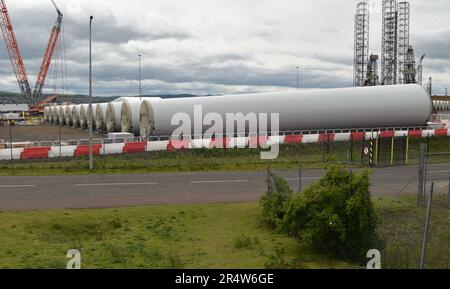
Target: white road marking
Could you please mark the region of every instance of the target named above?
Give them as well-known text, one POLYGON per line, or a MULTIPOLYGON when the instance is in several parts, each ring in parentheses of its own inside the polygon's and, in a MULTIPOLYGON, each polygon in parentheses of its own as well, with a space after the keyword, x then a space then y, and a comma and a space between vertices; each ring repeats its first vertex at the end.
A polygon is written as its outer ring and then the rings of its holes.
POLYGON ((36 187, 36 185, 0 185, 0 188, 19 188, 32 187, 36 187))
POLYGON ((427 172, 431 174, 444 173, 450 173, 450 170, 442 170, 440 171, 429 171, 427 172))
POLYGON ((76 184, 73 186, 137 186, 154 185, 158 183, 154 182, 150 182, 148 183, 101 183, 83 184, 76 184))
MULTIPOLYGON (((302 177, 302 180, 310 180, 321 179, 321 177, 302 177)), ((299 180, 298 176, 297 178, 286 178, 286 180, 299 180)))
POLYGON ((213 180, 209 181, 190 181, 191 184, 195 184, 208 183, 234 183, 247 182, 250 180, 213 180))

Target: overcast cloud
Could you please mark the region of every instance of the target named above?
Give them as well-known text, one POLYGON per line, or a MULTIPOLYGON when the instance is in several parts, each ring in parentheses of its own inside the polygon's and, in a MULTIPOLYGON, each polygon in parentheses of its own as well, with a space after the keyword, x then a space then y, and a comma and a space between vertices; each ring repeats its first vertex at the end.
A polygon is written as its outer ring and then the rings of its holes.
MULTIPOLYGON (((275 91, 296 89, 296 65, 301 67, 300 80, 302 88, 316 88, 347 87, 352 85, 353 29, 353 17, 357 0, 126 0, 56 0, 65 16, 65 42, 70 92, 87 94, 88 64, 88 24, 90 14, 94 15, 94 95, 138 95, 138 54, 142 54, 143 94, 212 94, 275 91)), ((450 86, 450 17, 450 0, 411 0, 411 42, 416 49, 416 58, 425 53, 424 79, 433 76, 435 93, 443 93, 445 88, 450 86)), ((51 28, 57 16, 49 0, 6 0, 29 76, 30 82, 34 84, 51 28)), ((381 37, 381 0, 369 1, 371 9, 371 51, 379 54, 381 37)), ((4 44, 0 44, 0 90, 18 91, 4 44)), ((45 91, 51 93, 52 75, 50 72, 45 91)))

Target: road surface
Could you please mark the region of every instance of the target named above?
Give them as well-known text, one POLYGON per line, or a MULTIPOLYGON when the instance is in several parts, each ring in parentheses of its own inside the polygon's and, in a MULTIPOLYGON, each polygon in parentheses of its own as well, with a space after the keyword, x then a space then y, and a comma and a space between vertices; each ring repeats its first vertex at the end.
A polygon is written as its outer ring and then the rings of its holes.
MULTIPOLYGON (((103 175, 27 176, 0 177, 0 211, 13 211, 82 208, 99 208, 165 204, 191 204, 257 201, 266 190, 266 172, 197 172, 195 173, 165 173, 138 175, 103 175)), ((395 196, 401 194, 417 194, 418 167, 376 168, 371 178, 372 185, 371 190, 374 196, 395 196)), ((450 174, 450 165, 430 165, 428 172, 429 176, 441 179, 434 182, 437 193, 448 193, 448 178, 450 174)), ((319 179, 325 173, 321 170, 303 170, 302 175, 302 186, 304 187, 319 179)), ((278 171, 277 174, 286 178, 292 188, 297 191, 299 185, 299 172, 291 171, 278 171)))

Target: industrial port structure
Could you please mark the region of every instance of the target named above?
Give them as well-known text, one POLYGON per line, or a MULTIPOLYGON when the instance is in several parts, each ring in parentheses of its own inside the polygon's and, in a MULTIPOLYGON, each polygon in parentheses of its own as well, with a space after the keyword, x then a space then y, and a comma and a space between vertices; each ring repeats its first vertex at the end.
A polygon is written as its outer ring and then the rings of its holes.
MULTIPOLYGON (((415 54, 414 49, 410 42, 410 3, 406 1, 397 2, 397 0, 382 0, 381 74, 378 71, 378 55, 369 54, 369 49, 370 39, 369 35, 370 27, 370 17, 369 4, 365 1, 357 4, 356 9, 354 29, 354 42, 353 83, 354 87, 363 86, 390 85, 416 83, 423 85, 422 75, 424 55, 422 55, 417 66, 416 65, 415 54)), ((426 85, 430 96, 432 93, 432 80, 431 77, 426 85)))
MULTIPOLYGON (((53 103, 57 96, 52 96, 36 106, 44 115, 44 122, 88 130, 90 121, 98 132, 132 132, 135 136, 170 135, 173 131, 170 118, 176 113, 184 112, 192 116, 193 105, 202 105, 206 113, 218 112, 222 117, 227 113, 280 113, 280 130, 297 130, 363 128, 427 125, 432 111, 447 111, 448 101, 442 100, 432 103, 430 97, 432 90, 432 80, 430 79, 425 90, 421 88, 424 54, 420 59, 416 68, 414 50, 410 43, 410 2, 393 0, 382 0, 382 14, 381 77, 378 72, 379 55, 369 54, 369 30, 370 18, 368 2, 357 3, 355 19, 354 60, 354 88, 278 93, 270 93, 205 97, 191 97, 175 99, 121 97, 108 103, 94 103, 91 116, 86 103, 74 104, 69 103, 57 106, 53 103)), ((58 43, 61 43, 63 14, 52 0, 58 15, 50 36, 34 91, 30 89, 24 64, 4 0, 1 0, 1 26, 23 98, 36 109, 35 98, 41 95, 48 70, 58 43)))
MULTIPOLYGON (((63 17, 63 15, 53 0, 51 0, 57 12, 57 19, 51 31, 47 46, 45 51, 35 85, 34 90, 31 90, 31 88, 23 59, 10 16, 6 5, 5 0, 0 0, 0 27, 4 38, 11 63, 15 74, 22 98, 30 107, 30 113, 34 114, 42 112, 45 105, 55 101, 57 96, 53 95, 40 101, 38 100, 42 98, 42 92, 55 51, 62 53, 65 51, 58 51, 64 49, 63 40, 61 37, 61 32, 63 17), (59 45, 57 50, 58 43, 59 45)), ((65 64, 61 65, 65 70, 65 64)))

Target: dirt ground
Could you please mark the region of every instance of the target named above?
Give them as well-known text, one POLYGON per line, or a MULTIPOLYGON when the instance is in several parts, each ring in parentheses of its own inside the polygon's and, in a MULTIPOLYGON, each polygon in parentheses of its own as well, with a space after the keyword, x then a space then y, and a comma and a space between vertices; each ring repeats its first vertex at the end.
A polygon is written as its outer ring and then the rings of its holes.
MULTIPOLYGON (((59 139, 60 128, 61 130, 61 140, 69 140, 88 139, 89 135, 88 131, 75 128, 71 128, 66 126, 46 125, 42 124, 42 125, 27 126, 23 126, 17 125, 12 127, 12 136, 13 142, 40 141, 55 141, 59 139)), ((9 141, 10 135, 10 129, 9 125, 0 126, 0 140, 4 140, 9 141)), ((105 135, 94 133, 94 138, 100 138, 105 137, 105 135)))

